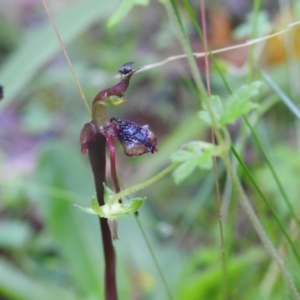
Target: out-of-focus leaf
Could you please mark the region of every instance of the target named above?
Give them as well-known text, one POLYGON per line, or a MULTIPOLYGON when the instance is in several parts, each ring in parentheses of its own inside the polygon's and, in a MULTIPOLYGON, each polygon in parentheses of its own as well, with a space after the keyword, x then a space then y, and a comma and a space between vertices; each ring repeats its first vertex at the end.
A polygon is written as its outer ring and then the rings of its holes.
MULTIPOLYGON (((208 101, 210 104, 212 111, 213 112, 215 116, 217 121, 219 121, 221 117, 223 108, 221 100, 219 96, 213 95, 208 98, 208 101)), ((198 113, 198 117, 202 120, 207 124, 211 126, 212 124, 210 116, 207 110, 207 108, 205 104, 203 104, 203 106, 204 110, 203 110, 198 113)))
POLYGON ((0 246, 6 249, 6 248, 11 249, 18 250, 23 248, 29 240, 32 234, 32 230, 28 224, 24 222, 20 221, 7 220, 5 221, 0 222, 0 246))
MULTIPOLYGON (((250 101, 251 98, 258 95, 262 82, 256 81, 248 85, 244 85, 237 90, 229 97, 223 106, 220 99, 218 96, 212 96, 208 99, 218 127, 222 127, 234 122, 239 117, 243 115, 248 113, 252 109, 257 107, 257 104, 250 101)), ((204 104, 204 109, 198 113, 198 117, 211 126, 212 125, 212 121, 207 108, 204 104)))
MULTIPOLYGON (((6 62, 0 70, 1 83, 5 88, 5 101, 1 102, 0 111, 6 107, 10 102, 9 100, 17 96, 22 91, 23 95, 26 91, 26 86, 34 76, 39 69, 51 59, 54 55, 60 51, 60 46, 49 21, 31 31, 24 37, 16 51, 8 58, 6 62)), ((72 41, 94 23, 108 16, 116 5, 117 1, 113 0, 109 1, 88 0, 76 3, 70 6, 66 6, 66 8, 56 16, 54 15, 55 21, 62 39, 66 45, 72 41)))
POLYGON ((255 37, 261 37, 268 34, 272 28, 268 15, 266 11, 262 10, 254 15, 252 12, 248 14, 247 18, 246 16, 246 21, 240 25, 235 29, 233 33, 235 38, 239 39, 244 38, 248 38, 252 36, 253 32, 253 25, 256 24, 256 28, 257 28, 255 37))
POLYGON ((6 260, 0 259, 0 291, 1 297, 6 299, 23 300, 33 300, 37 299, 50 300, 55 300, 59 299, 70 300, 83 299, 81 298, 77 298, 71 290, 64 289, 61 287, 48 284, 41 280, 37 277, 31 278, 26 274, 22 272, 6 260))
POLYGON ((249 101, 252 97, 259 95, 259 90, 262 85, 262 82, 256 81, 248 85, 244 85, 241 87, 230 96, 226 102, 220 121, 220 125, 223 126, 227 124, 232 123, 239 117, 247 113, 252 109, 257 107, 257 104, 249 101))
MULTIPOLYGON (((201 250, 201 251, 187 260, 184 273, 181 275, 181 279, 178 285, 178 295, 177 299, 187 299, 191 300, 206 299, 223 299, 223 287, 217 284, 223 284, 223 274, 219 264, 219 254, 216 248, 207 248, 201 250)), ((254 267, 266 257, 262 249, 256 248, 258 249, 252 249, 242 255, 233 257, 235 258, 227 261, 227 284, 229 284, 229 290, 235 291, 235 295, 239 295, 238 299, 244 299, 243 294, 243 287, 248 287, 249 281, 252 280, 258 270, 254 267), (253 262, 253 268, 249 271, 249 260, 253 262), (239 286, 235 286, 238 279, 239 286)))
MULTIPOLYGON (((102 298, 104 294, 103 281, 103 258, 98 217, 86 214, 74 207, 72 203, 77 202, 77 197, 75 202, 71 197, 68 202, 63 198, 53 196, 45 194, 41 197, 42 201, 39 205, 43 208, 43 212, 49 232, 53 235, 61 250, 61 254, 64 259, 72 283, 81 294, 91 297, 102 298)), ((46 184, 76 194, 81 199, 88 199, 88 195, 94 190, 94 183, 91 172, 79 151, 74 151, 74 147, 66 146, 63 142, 48 144, 42 154, 38 164, 36 183, 46 184)))
POLYGON ((176 183, 179 184, 191 174, 194 170, 194 169, 198 167, 202 169, 208 169, 212 168, 212 157, 218 153, 217 148, 215 145, 204 142, 198 141, 194 141, 185 145, 184 149, 179 150, 173 153, 170 157, 172 162, 178 162, 182 163, 177 167, 173 173, 173 176, 176 183))
POLYGON ((186 161, 176 168, 173 173, 173 177, 176 184, 180 184, 182 182, 194 171, 197 166, 197 162, 191 161, 186 161))
POLYGON ((108 21, 108 27, 112 27, 119 23, 130 11, 135 5, 141 5, 146 6, 149 4, 149 0, 123 0, 120 5, 117 11, 115 11, 108 21))

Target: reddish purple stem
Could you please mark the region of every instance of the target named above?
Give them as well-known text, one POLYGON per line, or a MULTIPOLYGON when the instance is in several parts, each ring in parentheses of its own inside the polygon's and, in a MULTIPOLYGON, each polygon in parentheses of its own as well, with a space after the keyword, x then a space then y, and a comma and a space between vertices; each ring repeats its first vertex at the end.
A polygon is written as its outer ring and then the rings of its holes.
MULTIPOLYGON (((98 202, 100 206, 104 205, 104 191, 105 173, 106 157, 105 153, 106 143, 106 138, 100 133, 95 135, 93 140, 88 143, 88 152, 91 165, 94 177, 98 202)), ((116 264, 116 256, 114 248, 112 242, 111 233, 108 224, 107 219, 103 218, 99 218, 102 235, 103 246, 105 263, 105 300, 117 300, 116 276, 115 272, 116 264)))

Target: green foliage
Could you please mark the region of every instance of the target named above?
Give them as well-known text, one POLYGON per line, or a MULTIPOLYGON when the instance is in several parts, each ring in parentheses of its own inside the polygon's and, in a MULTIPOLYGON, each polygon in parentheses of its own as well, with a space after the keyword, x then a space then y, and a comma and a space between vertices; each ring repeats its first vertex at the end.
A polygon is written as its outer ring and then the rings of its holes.
MULTIPOLYGON (((200 249, 188 258, 183 269, 182 280, 180 284, 179 291, 178 300, 182 300, 187 299, 191 300, 206 299, 225 299, 221 289, 216 289, 217 282, 222 282, 223 278, 222 270, 218 262, 220 253, 216 249, 210 248, 205 249, 200 249)), ((265 255, 261 249, 256 249, 254 250, 249 250, 242 254, 238 255, 233 259, 228 261, 227 269, 228 273, 227 275, 230 283, 231 297, 234 299, 246 299, 243 289, 247 288, 248 283, 255 281, 255 277, 259 270, 258 266, 263 260, 265 255), (249 263, 250 261, 253 267, 249 270, 249 263)), ((257 294, 255 298, 259 297, 257 294)))
POLYGON ((190 175, 197 167, 201 169, 211 169, 213 164, 212 163, 212 157, 217 154, 217 147, 212 144, 207 143, 199 141, 195 141, 189 143, 184 146, 184 148, 173 153, 170 157, 172 162, 181 163, 175 170, 173 174, 175 182, 179 184, 190 175))
MULTIPOLYGON (((216 125, 220 128, 236 121, 237 118, 248 113, 248 112, 257 107, 257 104, 249 100, 259 94, 259 90, 263 83, 256 81, 248 85, 244 85, 234 92, 227 100, 223 105, 221 99, 217 96, 212 96, 208 98, 212 111, 216 120, 216 125)), ((213 125, 208 109, 204 103, 204 110, 198 113, 199 118, 201 119, 209 125, 213 125)))

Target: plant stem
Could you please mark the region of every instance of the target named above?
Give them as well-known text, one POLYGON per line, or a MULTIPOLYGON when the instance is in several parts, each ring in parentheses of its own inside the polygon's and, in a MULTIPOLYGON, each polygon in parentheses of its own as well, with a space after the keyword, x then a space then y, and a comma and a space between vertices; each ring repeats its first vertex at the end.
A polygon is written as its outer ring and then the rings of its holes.
MULTIPOLYGON (((105 300, 117 300, 116 278, 116 274, 115 270, 116 266, 116 256, 114 248, 112 242, 111 233, 107 221, 107 219, 99 217, 102 236, 104 254, 105 266, 105 300)), ((98 202, 100 206, 104 204, 104 188, 103 184, 105 181, 105 176, 106 154, 105 155, 106 140, 104 136, 100 133, 95 136, 94 140, 89 143, 88 153, 94 177, 98 202)))
POLYGON ((150 185, 164 177, 166 175, 174 169, 180 164, 178 163, 173 163, 165 169, 153 177, 139 184, 126 189, 115 195, 110 201, 111 204, 113 204, 121 198, 127 195, 142 189, 150 185))
MULTIPOLYGON (((224 232, 222 219, 221 204, 221 200, 218 170, 217 159, 214 155, 213 160, 213 166, 215 177, 216 196, 217 200, 218 219, 219 223, 220 239, 221 247, 222 267, 224 282, 224 291, 225 299, 229 299, 227 272, 226 258, 225 249, 224 232)), ((204 51, 206 54, 204 58, 205 62, 205 73, 207 93, 209 97, 211 95, 210 77, 209 70, 209 57, 210 53, 208 52, 207 37, 206 21, 205 6, 205 0, 200 0, 200 7, 201 17, 203 32, 203 36, 202 38, 204 47, 204 51)), ((212 126, 211 131, 211 139, 213 144, 216 144, 215 137, 214 129, 212 126)))
POLYGON ((272 258, 275 262, 280 270, 282 275, 285 279, 293 295, 294 299, 300 300, 300 296, 295 286, 291 276, 289 272, 286 268, 282 260, 278 254, 276 249, 267 235, 264 229, 254 211, 250 204, 248 199, 233 168, 232 169, 231 163, 228 156, 224 155, 222 159, 226 169, 232 181, 232 183, 235 188, 240 199, 240 202, 248 216, 250 220, 261 240, 263 244, 269 253, 272 258))

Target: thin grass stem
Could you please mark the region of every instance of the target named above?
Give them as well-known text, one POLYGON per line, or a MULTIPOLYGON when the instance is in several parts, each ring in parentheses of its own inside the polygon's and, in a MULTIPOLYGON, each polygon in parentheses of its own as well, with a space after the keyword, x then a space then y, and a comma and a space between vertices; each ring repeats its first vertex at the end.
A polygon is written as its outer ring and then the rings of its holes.
POLYGON ((272 258, 276 263, 281 272, 282 276, 285 278, 286 282, 289 287, 294 299, 300 300, 300 296, 298 292, 291 276, 277 252, 276 249, 269 238, 256 215, 245 193, 235 172, 231 165, 231 163, 227 155, 224 155, 222 159, 226 169, 228 173, 237 192, 240 199, 240 203, 241 203, 250 220, 261 240, 263 244, 269 253, 272 258))
POLYGON ((136 215, 134 215, 140 231, 141 231, 144 241, 145 241, 151 256, 157 270, 162 281, 162 283, 167 294, 169 300, 173 300, 174 299, 172 295, 171 291, 165 278, 159 264, 152 247, 143 228, 138 216, 136 215))
POLYGON ((90 116, 92 116, 91 110, 79 81, 74 68, 67 52, 64 44, 62 40, 58 30, 55 22, 49 8, 47 3, 46 0, 42 0, 44 7, 46 11, 51 24, 52 24, 54 30, 57 37, 62 50, 69 66, 74 79, 82 99, 87 110, 90 116))
MULTIPOLYGON (((229 299, 228 283, 227 274, 226 256, 225 249, 224 232, 223 226, 221 208, 221 199, 219 181, 218 167, 217 163, 217 159, 214 155, 213 160, 213 166, 215 178, 215 185, 217 202, 218 218, 220 238, 221 247, 222 267, 223 274, 224 280, 224 289, 225 299, 229 299)), ((203 36, 204 52, 208 54, 204 56, 205 64, 205 71, 206 85, 208 96, 212 95, 211 94, 210 78, 209 69, 209 60, 208 60, 210 53, 208 50, 207 39, 206 19, 205 8, 205 4, 204 0, 200 0, 200 9, 202 24, 203 32, 203 36)), ((214 130, 213 126, 211 129, 211 140, 213 144, 216 144, 214 130)))

